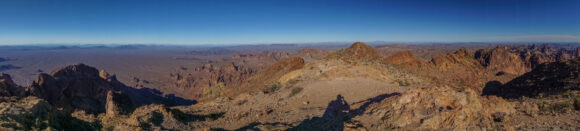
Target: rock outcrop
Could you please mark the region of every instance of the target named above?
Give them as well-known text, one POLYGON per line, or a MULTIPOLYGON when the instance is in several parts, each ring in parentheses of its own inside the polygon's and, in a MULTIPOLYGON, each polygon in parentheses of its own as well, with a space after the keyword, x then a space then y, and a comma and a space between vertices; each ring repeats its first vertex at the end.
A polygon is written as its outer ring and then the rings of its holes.
POLYGON ((473 54, 465 49, 461 49, 453 53, 450 53, 433 58, 430 63, 431 63, 440 69, 444 71, 450 69, 462 68, 477 69, 481 69, 481 64, 473 58, 473 54))
POLYGON ((83 64, 78 64, 58 69, 54 71, 49 75, 43 73, 38 76, 38 79, 29 87, 31 95, 37 96, 46 100, 53 105, 59 108, 63 108, 67 110, 81 109, 93 113, 98 113, 105 112, 105 107, 107 92, 113 90, 118 90, 110 83, 99 76, 99 71, 96 69, 83 64))
POLYGON ((36 97, 27 97, 23 98, 11 97, 0 97, 0 130, 26 130, 39 129, 58 128, 58 125, 54 125, 56 124, 51 115, 55 115, 54 109, 45 101, 36 97))
POLYGON ((360 122, 369 130, 399 129, 441 130, 478 130, 483 128, 492 129, 500 127, 504 123, 498 123, 494 122, 494 114, 503 114, 502 119, 515 111, 512 104, 500 98, 494 97, 481 97, 478 92, 470 89, 466 89, 461 91, 448 87, 431 87, 433 88, 416 89, 408 91, 400 95, 384 99, 379 102, 370 104, 367 108, 362 111, 363 114, 352 119, 360 122))
POLYGON ((132 112, 133 105, 129 96, 120 91, 114 91, 110 90, 107 94, 106 103, 106 116, 109 117, 115 117, 119 115, 126 115, 132 112))
MULTIPOLYGON (((119 123, 105 123, 105 127, 107 127, 112 130, 118 131, 137 130, 191 130, 179 118, 185 117, 182 115, 184 114, 179 111, 167 108, 163 105, 148 105, 137 108, 127 119, 122 119, 119 123), (112 124, 108 126, 107 124, 112 124)), ((189 119, 196 119, 194 118, 186 118, 189 119)))
POLYGON ((483 66, 496 72, 501 72, 513 74, 518 75, 522 74, 530 70, 525 64, 525 63, 521 58, 520 56, 516 54, 511 52, 506 46, 497 46, 496 48, 492 49, 482 49, 477 51, 474 56, 483 66))
POLYGON ((1 75, 0 73, 0 96, 24 96, 25 94, 25 89, 15 84, 10 76, 10 75, 2 73, 1 75))

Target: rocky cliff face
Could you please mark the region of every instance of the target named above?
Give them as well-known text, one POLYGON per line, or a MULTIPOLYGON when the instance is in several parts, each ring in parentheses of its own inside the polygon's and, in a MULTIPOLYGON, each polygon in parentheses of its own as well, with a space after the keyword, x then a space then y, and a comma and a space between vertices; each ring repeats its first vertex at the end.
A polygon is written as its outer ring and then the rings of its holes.
POLYGON ((474 57, 484 66, 487 68, 492 70, 496 72, 501 72, 513 74, 518 75, 522 74, 530 70, 520 56, 516 54, 511 52, 506 46, 499 46, 493 49, 485 49, 479 50, 476 52, 474 57))
POLYGON ((71 112, 75 110, 83 110, 89 113, 104 113, 108 109, 107 104, 109 98, 116 106, 111 106, 111 108, 120 107, 117 111, 122 113, 128 107, 154 103, 173 105, 183 104, 183 102, 166 98, 156 91, 148 89, 138 89, 127 86, 117 80, 115 75, 111 75, 102 70, 100 71, 95 68, 82 64, 77 64, 55 70, 50 74, 45 74, 43 73, 38 76, 38 80, 34 81, 32 85, 27 88, 27 93, 31 95, 39 97, 46 100, 52 105, 58 108, 63 108, 65 112, 71 112), (110 91, 112 94, 108 95, 110 91))
POLYGON ((205 89, 219 85, 220 83, 225 86, 232 87, 241 85, 244 81, 253 75, 256 74, 258 69, 246 67, 242 65, 237 65, 233 63, 223 66, 215 66, 211 64, 207 64, 201 67, 197 67, 191 72, 183 76, 179 74, 174 75, 173 77, 176 82, 174 86, 178 91, 187 92, 188 95, 190 95, 189 99, 198 99, 203 97, 202 94, 205 89))
POLYGON ((109 117, 115 117, 119 115, 126 115, 132 112, 133 105, 129 96, 120 91, 114 91, 110 90, 107 94, 106 103, 106 116, 109 117))
POLYGON ((49 74, 40 74, 37 80, 29 88, 32 95, 37 96, 46 100, 53 105, 59 108, 63 108, 67 110, 79 109, 94 113, 105 112, 105 104, 108 91, 117 90, 112 84, 99 76, 99 71, 92 67, 87 66, 83 64, 78 64, 58 69, 49 74))
POLYGON ((445 70, 461 68, 475 69, 479 69, 482 67, 480 63, 473 59, 473 54, 465 49, 461 49, 453 53, 450 53, 433 58, 430 62, 441 70, 445 70))
POLYGON ((15 84, 10 76, 10 75, 2 73, 1 75, 0 73, 0 96, 24 96, 25 94, 25 89, 15 84))

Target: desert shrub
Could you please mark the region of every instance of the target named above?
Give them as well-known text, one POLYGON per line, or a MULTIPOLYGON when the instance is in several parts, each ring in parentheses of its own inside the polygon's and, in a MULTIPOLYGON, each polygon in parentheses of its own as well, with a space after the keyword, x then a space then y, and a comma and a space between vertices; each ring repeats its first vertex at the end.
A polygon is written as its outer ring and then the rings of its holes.
POLYGON ((219 97, 225 88, 225 84, 220 82, 216 85, 206 89, 203 92, 203 97, 206 99, 210 99, 214 98, 219 97))
POLYGON ((299 82, 301 81, 298 79, 292 79, 288 81, 288 85, 294 85, 298 83, 299 82))
POLYGON ((396 83, 401 86, 409 86, 412 84, 407 80, 397 80, 396 83))
POLYGON ((265 93, 271 93, 277 91, 279 89, 280 89, 281 86, 279 82, 273 82, 264 86, 263 91, 265 93))
POLYGON ((304 89, 300 87, 296 87, 292 89, 290 94, 290 98, 291 97, 299 93, 304 89))
POLYGON ((301 81, 298 79, 293 79, 289 80, 285 85, 285 88, 288 89, 293 88, 295 84, 296 84, 301 81))
POLYGON ((567 109, 574 108, 572 104, 568 101, 561 102, 557 102, 549 104, 548 102, 544 101, 539 107, 541 111, 557 111, 557 112, 566 110, 567 109))

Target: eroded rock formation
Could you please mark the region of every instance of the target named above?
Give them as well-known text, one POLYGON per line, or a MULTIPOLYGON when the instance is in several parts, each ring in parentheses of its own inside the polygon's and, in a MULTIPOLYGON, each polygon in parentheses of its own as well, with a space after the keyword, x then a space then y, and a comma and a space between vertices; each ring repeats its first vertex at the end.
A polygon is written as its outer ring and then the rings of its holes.
POLYGON ((363 111, 363 115, 354 118, 354 120, 358 120, 370 130, 395 129, 411 129, 432 130, 436 129, 455 130, 478 130, 484 128, 492 128, 496 129, 502 127, 495 124, 503 124, 494 122, 494 114, 506 114, 500 117, 507 117, 507 115, 514 113, 513 105, 503 99, 495 97, 481 97, 478 92, 470 89, 466 89, 461 91, 448 87, 432 87, 430 88, 416 89, 408 91, 400 95, 388 98, 376 103, 370 105, 363 111))

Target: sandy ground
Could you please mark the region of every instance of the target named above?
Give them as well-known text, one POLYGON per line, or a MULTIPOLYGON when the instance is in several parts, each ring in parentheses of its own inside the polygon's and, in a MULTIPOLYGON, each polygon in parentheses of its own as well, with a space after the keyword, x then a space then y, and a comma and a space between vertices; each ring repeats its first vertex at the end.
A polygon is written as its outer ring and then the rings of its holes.
POLYGON ((194 123, 194 127, 201 128, 207 127, 216 128, 222 128, 230 130, 238 129, 255 123, 279 123, 296 126, 305 120, 315 117, 322 117, 330 102, 337 99, 337 96, 342 96, 349 104, 354 105, 362 101, 384 94, 389 94, 406 90, 414 87, 403 87, 391 84, 392 82, 379 81, 362 78, 351 78, 341 77, 336 79, 326 80, 306 81, 298 83, 295 87, 303 87, 303 91, 293 96, 289 96, 291 89, 284 88, 277 92, 272 94, 265 94, 261 93, 241 96, 225 102, 219 102, 219 100, 212 102, 203 103, 187 107, 176 107, 179 109, 189 113, 205 113, 226 112, 222 118, 212 121, 207 121, 194 123))

